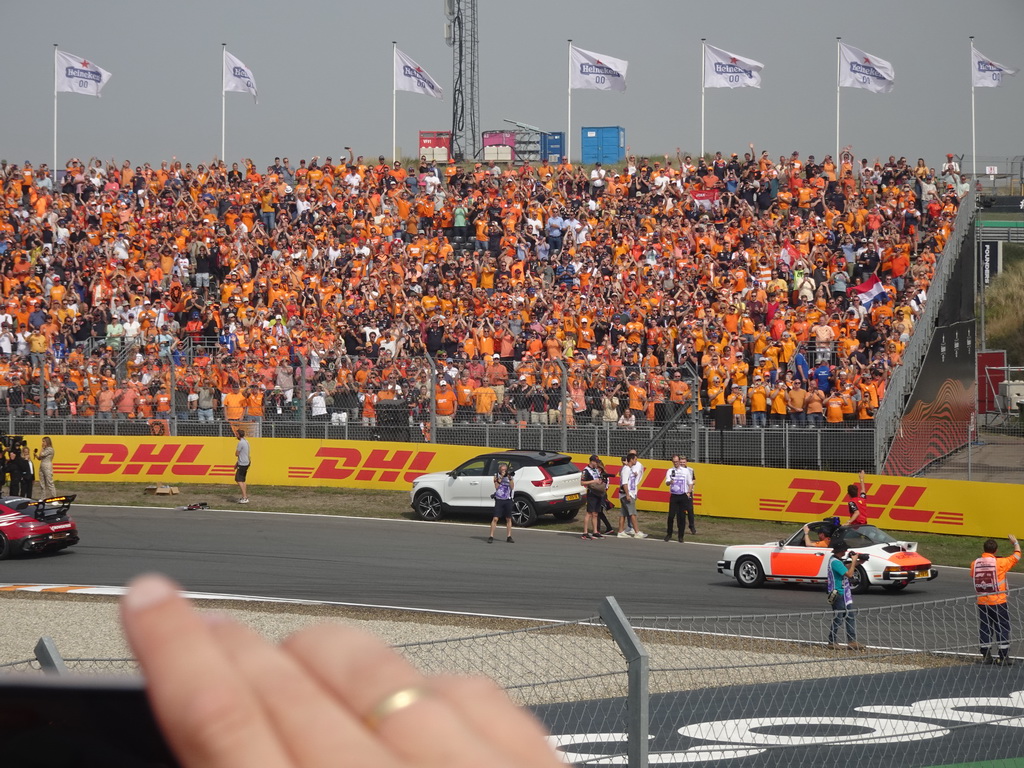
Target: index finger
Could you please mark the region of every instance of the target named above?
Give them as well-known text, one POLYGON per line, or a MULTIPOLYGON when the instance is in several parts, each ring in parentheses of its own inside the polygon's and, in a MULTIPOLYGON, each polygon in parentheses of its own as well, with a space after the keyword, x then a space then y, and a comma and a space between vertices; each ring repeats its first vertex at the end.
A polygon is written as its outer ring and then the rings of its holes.
POLYGON ((148 575, 134 580, 121 604, 122 622, 129 642, 139 661, 147 681, 147 693, 161 729, 178 758, 187 766, 217 766, 221 768, 247 768, 253 765, 291 765, 291 759, 273 736, 274 730, 267 721, 253 692, 216 642, 204 622, 178 593, 176 585, 162 576, 148 575))

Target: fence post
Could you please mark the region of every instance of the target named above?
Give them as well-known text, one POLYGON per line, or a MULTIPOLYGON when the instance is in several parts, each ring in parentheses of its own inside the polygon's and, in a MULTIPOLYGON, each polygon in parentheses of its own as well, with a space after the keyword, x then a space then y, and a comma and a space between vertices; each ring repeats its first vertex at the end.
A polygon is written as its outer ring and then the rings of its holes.
POLYGON ((45 427, 45 409, 47 397, 46 376, 46 359, 49 353, 44 353, 43 360, 40 364, 39 383, 39 399, 38 397, 40 418, 39 427, 39 434, 43 436, 46 432, 45 427))
POLYGON ((599 613, 627 662, 627 679, 628 683, 627 704, 627 765, 631 768, 648 768, 649 718, 649 658, 647 650, 636 635, 614 596, 606 596, 601 604, 599 613))
POLYGON ((972 453, 975 429, 974 428, 976 413, 972 412, 969 417, 967 428, 967 480, 972 481, 972 453))
POLYGON ((783 425, 784 453, 785 457, 785 468, 790 469, 790 445, 789 434, 790 422, 784 422, 783 425))
POLYGON ((301 352, 297 352, 300 365, 300 383, 300 394, 298 406, 300 417, 300 438, 307 438, 307 417, 308 395, 307 388, 308 384, 306 376, 307 372, 307 362, 306 358, 301 352))
POLYGON ((48 673, 60 675, 69 674, 67 667, 52 638, 48 636, 41 636, 34 648, 35 656, 43 671, 48 673))
POLYGON ((171 400, 171 408, 169 421, 170 429, 170 433, 172 437, 178 437, 178 421, 177 398, 175 363, 172 350, 168 360, 168 388, 171 400))
POLYGON ((563 453, 567 451, 568 445, 567 435, 568 435, 567 415, 568 407, 568 393, 567 389, 568 381, 568 372, 563 360, 559 358, 556 361, 560 370, 560 443, 559 450, 563 453))
POLYGON ((436 392, 438 381, 438 373, 434 359, 428 354, 426 358, 428 364, 429 376, 428 399, 429 397, 429 443, 436 443, 437 424, 436 401, 436 392))

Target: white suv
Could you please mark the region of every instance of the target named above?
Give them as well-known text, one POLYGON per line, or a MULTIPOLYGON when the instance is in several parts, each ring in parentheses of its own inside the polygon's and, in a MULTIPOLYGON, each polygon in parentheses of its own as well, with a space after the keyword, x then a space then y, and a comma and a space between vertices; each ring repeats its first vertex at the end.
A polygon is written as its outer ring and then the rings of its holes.
POLYGON ((493 513, 494 503, 491 497, 494 491, 493 478, 500 463, 507 463, 515 478, 513 523, 518 526, 530 526, 543 514, 553 514, 557 520, 572 520, 585 503, 585 490, 581 484, 582 472, 567 455, 551 451, 494 451, 474 458, 451 471, 425 474, 414 479, 411 494, 411 506, 423 520, 438 520, 450 512, 493 513))

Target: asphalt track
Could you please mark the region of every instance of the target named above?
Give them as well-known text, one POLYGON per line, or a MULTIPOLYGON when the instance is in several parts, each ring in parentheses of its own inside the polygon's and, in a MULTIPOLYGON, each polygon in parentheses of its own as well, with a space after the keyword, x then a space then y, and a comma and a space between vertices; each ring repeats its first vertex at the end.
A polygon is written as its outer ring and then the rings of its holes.
MULTIPOLYGON (((826 674, 819 680, 725 687, 650 696, 650 764, 681 765, 693 763, 733 768, 820 768, 827 765, 872 768, 981 765, 981 761, 1007 761, 984 765, 1019 766, 1024 750, 1022 708, 1024 669, 1020 664, 1010 669, 982 666, 928 669, 869 676, 826 674), (951 700, 913 708, 914 703, 947 698, 951 700)), ((625 743, 619 739, 624 702, 615 699, 534 708, 571 758, 622 764, 625 743)))
MULTIPOLYGON (((505 543, 503 535, 488 545, 486 524, 461 524, 207 510, 196 511, 78 506, 74 511, 82 539, 78 546, 55 555, 13 559, 0 564, 0 581, 7 583, 120 586, 141 572, 160 570, 194 591, 570 621, 595 615, 603 596, 614 595, 629 616, 701 616, 822 611, 824 601, 820 588, 773 584, 757 590, 745 590, 715 571, 723 546, 630 539, 581 540, 577 535, 533 529, 514 530, 516 544, 505 543)), ((970 586, 964 569, 941 568, 939 578, 892 595, 875 589, 857 598, 858 607, 886 606, 969 595, 970 586)))

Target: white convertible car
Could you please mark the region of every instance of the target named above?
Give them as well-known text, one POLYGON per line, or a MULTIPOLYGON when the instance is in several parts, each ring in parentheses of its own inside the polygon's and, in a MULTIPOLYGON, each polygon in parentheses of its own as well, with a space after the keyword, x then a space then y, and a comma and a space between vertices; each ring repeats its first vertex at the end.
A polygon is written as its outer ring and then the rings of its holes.
POLYGON ((789 583, 825 583, 832 545, 843 541, 851 551, 868 557, 859 563, 851 580, 851 588, 856 593, 862 593, 872 586, 879 586, 891 591, 901 590, 913 582, 935 579, 938 574, 931 562, 918 553, 916 542, 898 541, 882 530, 872 525, 843 526, 833 518, 808 525, 810 541, 818 546, 806 546, 802 527, 787 539, 756 545, 727 547, 718 565, 718 572, 733 576, 741 586, 751 588, 760 586, 766 581, 789 583))

